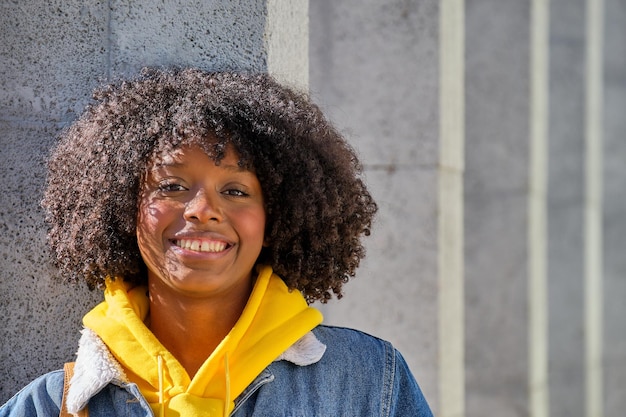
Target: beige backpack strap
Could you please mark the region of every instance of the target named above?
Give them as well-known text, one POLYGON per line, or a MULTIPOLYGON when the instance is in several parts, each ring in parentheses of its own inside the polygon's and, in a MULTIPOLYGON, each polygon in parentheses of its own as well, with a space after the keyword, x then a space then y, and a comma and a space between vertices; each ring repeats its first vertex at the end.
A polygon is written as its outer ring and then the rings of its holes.
MULTIPOLYGON (((66 402, 67 393, 68 393, 70 385, 70 381, 73 375, 74 371, 74 362, 69 362, 64 364, 64 385, 63 394, 60 413, 59 417, 72 417, 74 416, 67 411, 66 402)), ((82 417, 88 417, 88 410, 87 406, 80 410, 77 416, 82 417)))

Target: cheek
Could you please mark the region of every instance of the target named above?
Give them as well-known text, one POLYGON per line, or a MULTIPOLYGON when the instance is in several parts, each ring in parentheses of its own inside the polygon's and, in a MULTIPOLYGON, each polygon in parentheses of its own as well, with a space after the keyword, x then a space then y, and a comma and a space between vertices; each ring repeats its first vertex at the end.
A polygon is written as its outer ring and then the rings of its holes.
POLYGON ((259 210, 246 217, 245 227, 248 235, 256 244, 263 245, 265 244, 265 228, 266 218, 264 210, 259 210))

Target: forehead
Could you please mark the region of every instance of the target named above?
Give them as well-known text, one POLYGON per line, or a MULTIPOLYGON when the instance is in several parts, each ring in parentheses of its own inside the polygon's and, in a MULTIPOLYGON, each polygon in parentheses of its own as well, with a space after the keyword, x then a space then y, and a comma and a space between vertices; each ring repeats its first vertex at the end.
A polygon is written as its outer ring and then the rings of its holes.
POLYGON ((238 165, 243 166, 245 165, 239 154, 231 144, 214 141, 207 142, 205 141, 196 140, 188 143, 182 143, 172 146, 167 146, 163 149, 159 149, 154 152, 153 156, 148 159, 147 164, 148 169, 160 166, 174 165, 180 163, 191 156, 196 156, 202 154, 214 161, 219 165, 223 159, 236 160, 238 165))
POLYGON ((225 147, 218 152, 208 149, 197 144, 191 144, 159 152, 154 157, 149 160, 143 175, 142 184, 151 177, 170 169, 178 170, 202 166, 211 162, 215 165, 225 169, 234 173, 239 172, 249 172, 256 175, 256 172, 247 165, 231 145, 225 147))

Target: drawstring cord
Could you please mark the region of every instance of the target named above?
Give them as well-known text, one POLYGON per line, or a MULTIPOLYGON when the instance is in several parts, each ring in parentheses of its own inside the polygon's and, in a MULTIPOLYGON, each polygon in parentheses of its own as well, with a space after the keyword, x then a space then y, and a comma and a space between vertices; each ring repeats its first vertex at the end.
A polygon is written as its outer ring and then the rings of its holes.
POLYGON ((160 355, 158 355, 157 358, 158 375, 159 389, 159 395, 160 413, 160 417, 164 417, 164 403, 163 380, 163 357, 160 355))
POLYGON ((224 357, 225 375, 225 390, 224 413, 224 417, 226 417, 229 415, 230 401, 230 395, 231 397, 230 388, 230 377, 228 357, 228 352, 226 352, 224 357))

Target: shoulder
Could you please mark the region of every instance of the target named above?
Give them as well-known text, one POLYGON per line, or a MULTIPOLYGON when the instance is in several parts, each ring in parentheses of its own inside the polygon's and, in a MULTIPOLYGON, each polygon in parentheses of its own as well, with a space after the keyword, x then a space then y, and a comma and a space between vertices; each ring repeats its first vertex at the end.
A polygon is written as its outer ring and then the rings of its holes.
POLYGON ((332 359, 338 359, 344 361, 365 361, 369 363, 376 362, 376 367, 382 364, 375 360, 383 361, 392 360, 396 353, 395 349, 390 342, 357 330, 348 328, 322 325, 312 330, 315 335, 327 348, 325 356, 327 360, 332 359))
POLYGON ((325 341, 336 343, 353 343, 357 342, 360 345, 373 346, 371 347, 377 346, 390 345, 390 343, 384 340, 361 331, 352 328, 324 325, 320 325, 313 329, 313 333, 322 341, 327 340, 325 341))
POLYGON ((358 391, 362 390, 362 386, 390 386, 397 364, 397 352, 391 343, 357 330, 347 328, 328 326, 319 326, 312 331, 318 339, 326 346, 326 350, 320 361, 316 364, 319 372, 332 377, 328 379, 350 381, 351 385, 358 391))
POLYGON ((362 391, 363 387, 374 386, 379 396, 381 415, 398 416, 404 415, 427 416, 432 416, 429 406, 417 382, 402 355, 390 342, 354 329, 329 326, 320 326, 313 331, 323 343, 327 344, 327 358, 328 368, 332 368, 331 374, 345 381, 354 381, 356 389, 352 394, 359 395, 362 391), (341 377, 342 372, 346 375, 341 377))
POLYGON ((64 376, 64 372, 61 370, 48 373, 36 379, 22 389, 0 408, 0 417, 7 417, 49 415, 58 415, 59 413, 63 394, 64 376))
POLYGON ((320 410, 316 415, 348 415, 356 410, 361 410, 361 415, 374 415, 371 410, 380 410, 380 415, 387 416, 411 415, 423 417, 431 416, 427 403, 416 381, 400 353, 387 341, 354 329, 321 325, 315 328, 313 332, 320 342, 326 345, 326 350, 319 361, 307 366, 297 366, 286 362, 274 363, 269 369, 277 376, 273 384, 280 392, 291 391, 316 397, 333 399, 330 403, 346 408, 346 414, 333 410, 320 410))

